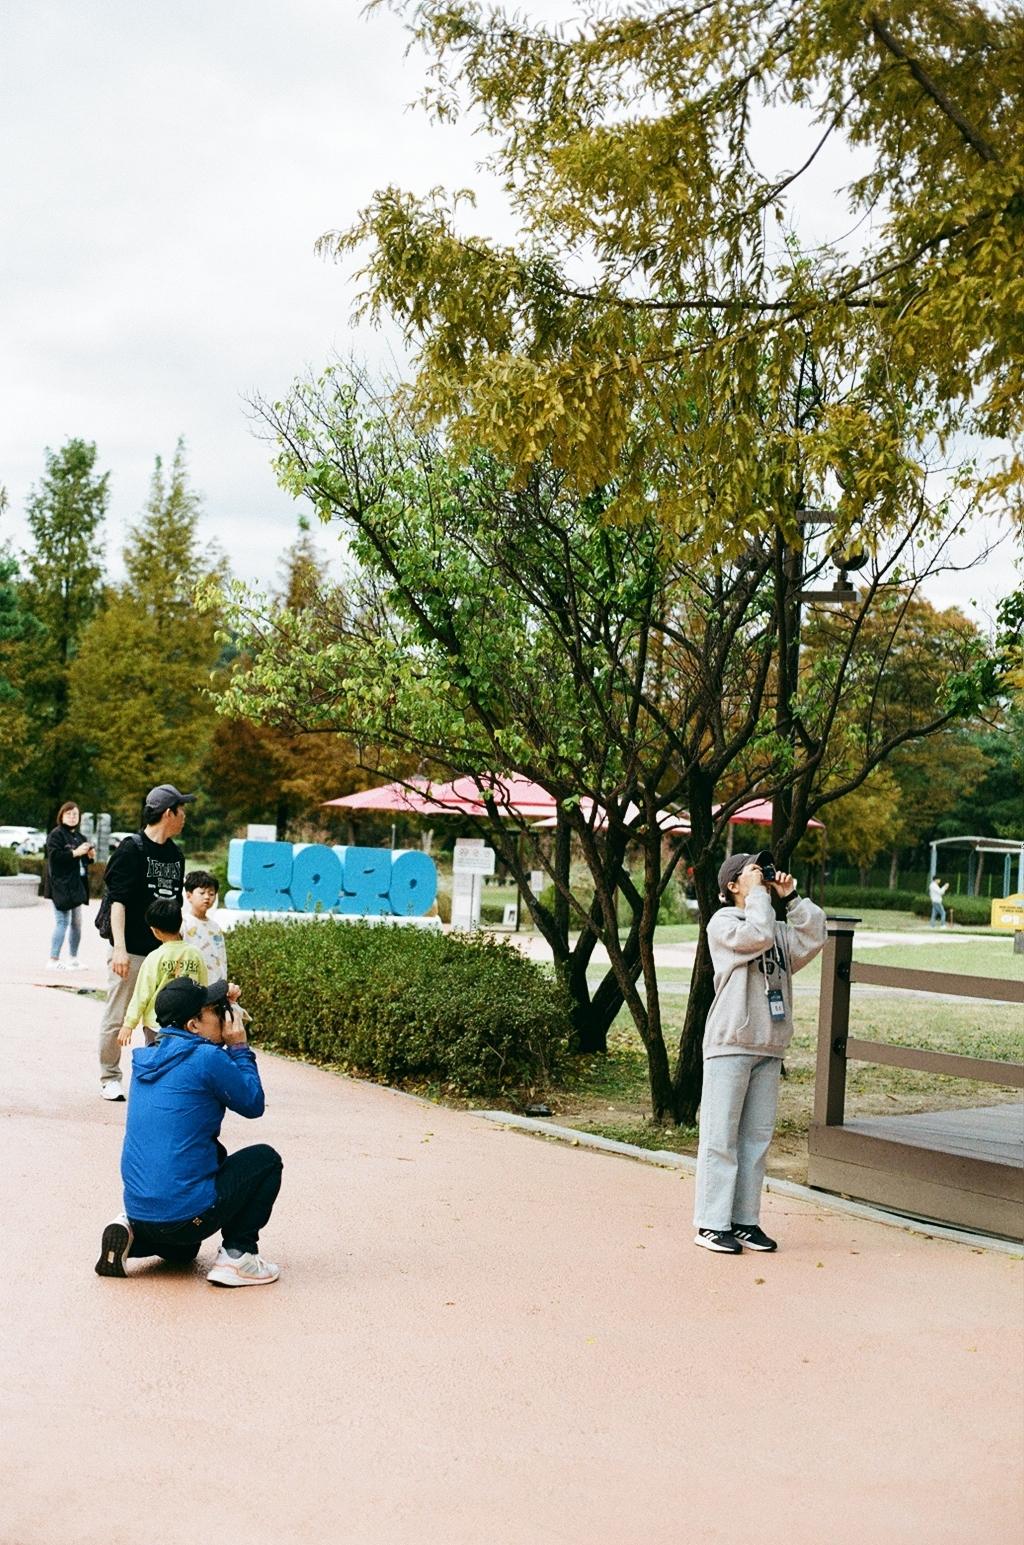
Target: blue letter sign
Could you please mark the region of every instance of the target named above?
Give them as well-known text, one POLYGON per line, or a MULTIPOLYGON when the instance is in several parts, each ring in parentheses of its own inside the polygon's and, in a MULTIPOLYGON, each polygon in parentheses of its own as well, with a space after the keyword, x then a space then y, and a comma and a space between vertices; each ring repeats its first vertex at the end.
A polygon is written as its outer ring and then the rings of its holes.
POLYGON ((320 845, 236 839, 229 844, 228 877, 230 888, 223 903, 229 909, 286 912, 329 912, 354 916, 377 915, 424 916, 430 909, 438 892, 435 862, 421 851, 320 845))

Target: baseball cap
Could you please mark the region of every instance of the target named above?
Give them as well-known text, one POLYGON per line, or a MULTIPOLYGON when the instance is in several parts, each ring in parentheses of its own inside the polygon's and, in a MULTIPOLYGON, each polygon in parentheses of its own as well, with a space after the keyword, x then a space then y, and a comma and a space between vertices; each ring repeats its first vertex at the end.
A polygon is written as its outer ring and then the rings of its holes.
POLYGON ((155 1009, 159 1025, 163 1027, 174 1026, 183 1027, 189 1020, 198 1016, 204 1006, 226 1000, 228 989, 228 981, 221 979, 204 988, 191 977, 184 976, 171 979, 156 996, 155 1009))
POLYGON ((178 805, 192 802, 198 797, 194 794, 184 794, 171 784, 163 784, 154 787, 148 793, 144 802, 146 809, 161 813, 178 805))
POLYGON ((718 873, 718 885, 720 896, 725 900, 728 894, 727 887, 731 882, 736 881, 743 870, 755 859, 756 855, 749 853, 734 853, 723 862, 718 873))

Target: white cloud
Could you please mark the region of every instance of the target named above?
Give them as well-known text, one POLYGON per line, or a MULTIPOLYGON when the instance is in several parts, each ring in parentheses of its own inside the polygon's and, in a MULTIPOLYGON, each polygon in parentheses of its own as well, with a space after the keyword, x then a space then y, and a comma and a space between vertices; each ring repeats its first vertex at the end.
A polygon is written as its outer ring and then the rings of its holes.
MULTIPOLYGON (((316 257, 313 242, 326 229, 345 226, 375 189, 392 182, 416 190, 472 184, 484 192, 475 227, 508 235, 502 198, 475 170, 485 146, 463 126, 438 127, 407 106, 423 87, 423 56, 405 53, 407 38, 397 18, 383 9, 365 19, 360 0, 178 0, 172 5, 116 0, 16 0, 5 8, 0 37, 0 123, 8 153, 0 172, 0 324, 4 417, 0 475, 13 505, 0 535, 24 540, 24 498, 42 470, 44 449, 76 435, 97 441, 102 466, 112 471, 111 561, 116 573, 122 528, 144 503, 155 454, 170 456, 179 433, 187 438, 193 482, 205 495, 204 527, 244 577, 270 576, 294 531, 298 509, 275 486, 267 447, 254 437, 244 403, 251 392, 280 396, 295 376, 339 353, 387 361, 395 337, 350 325, 354 288, 345 271, 316 257)), ((850 176, 850 158, 839 148, 813 168, 808 237, 838 236, 850 223, 833 191, 850 176)), ((810 141, 786 113, 765 117, 764 156, 795 167, 810 141)), ((574 14, 569 0, 534 0, 530 13, 551 20, 574 14)), ((1002 570, 978 577, 978 590, 1006 588, 1002 570)))

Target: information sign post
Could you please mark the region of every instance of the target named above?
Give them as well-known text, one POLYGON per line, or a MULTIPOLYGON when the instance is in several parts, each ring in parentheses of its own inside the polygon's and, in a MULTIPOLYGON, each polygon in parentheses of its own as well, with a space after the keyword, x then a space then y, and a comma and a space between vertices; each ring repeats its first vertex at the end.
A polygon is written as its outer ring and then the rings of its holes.
POLYGON ((483 839, 460 838, 456 840, 453 858, 453 881, 451 925, 453 929, 472 931, 479 930, 483 877, 495 873, 495 856, 493 850, 486 846, 483 839))

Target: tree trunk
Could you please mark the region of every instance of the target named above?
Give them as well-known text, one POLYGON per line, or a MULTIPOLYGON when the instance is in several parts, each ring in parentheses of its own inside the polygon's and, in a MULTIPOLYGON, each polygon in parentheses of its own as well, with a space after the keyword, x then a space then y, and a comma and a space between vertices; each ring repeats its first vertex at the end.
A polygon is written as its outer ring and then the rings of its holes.
POLYGON ((892 849, 888 885, 889 890, 894 890, 898 888, 899 872, 899 849, 892 849))
POLYGON ((861 888, 866 888, 868 884, 869 870, 868 866, 861 864, 858 868, 858 883, 861 888))
POLYGON ((673 1111, 676 1122, 687 1126, 695 1123, 701 1095, 703 1068, 702 1045, 706 1018, 714 997, 714 973, 706 936, 707 923, 719 905, 713 822, 711 811, 712 790, 706 778, 693 777, 690 789, 690 812, 693 831, 691 851, 693 862, 693 883, 698 902, 701 927, 691 979, 685 1020, 673 1074, 673 1111))

